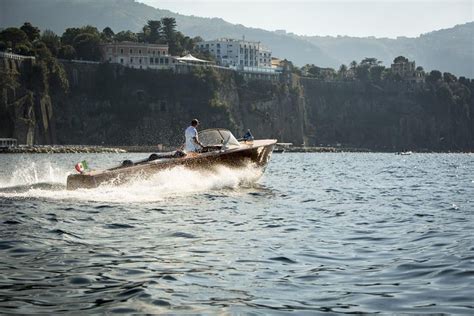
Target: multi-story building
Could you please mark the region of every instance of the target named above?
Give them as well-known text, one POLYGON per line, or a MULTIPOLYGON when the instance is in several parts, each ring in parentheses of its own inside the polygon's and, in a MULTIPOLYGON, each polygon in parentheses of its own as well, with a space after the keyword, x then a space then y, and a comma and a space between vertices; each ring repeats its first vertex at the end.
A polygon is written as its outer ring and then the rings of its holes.
POLYGON ((402 78, 412 76, 415 71, 416 66, 414 61, 411 62, 407 60, 399 60, 401 61, 397 61, 392 64, 391 65, 391 69, 392 73, 400 75, 402 78))
POLYGON ((205 41, 197 43, 197 48, 201 51, 210 53, 215 58, 218 65, 231 68, 243 70, 247 68, 271 68, 271 51, 263 46, 260 42, 223 38, 210 41, 205 41))
POLYGON ((407 81, 422 82, 424 81, 424 75, 422 70, 418 70, 416 67, 415 61, 410 61, 406 58, 402 57, 397 57, 391 65, 391 70, 393 74, 397 74, 403 79, 407 81))
POLYGON ((169 68, 172 64, 176 62, 175 58, 169 55, 168 45, 131 42, 124 42, 105 43, 101 45, 102 55, 102 61, 121 64, 127 67, 142 69, 156 69, 169 68))

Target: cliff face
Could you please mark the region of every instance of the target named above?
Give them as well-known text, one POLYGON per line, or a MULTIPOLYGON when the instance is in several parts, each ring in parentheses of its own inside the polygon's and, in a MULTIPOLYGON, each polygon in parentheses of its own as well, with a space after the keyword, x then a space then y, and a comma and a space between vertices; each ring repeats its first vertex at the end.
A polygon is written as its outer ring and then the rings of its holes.
POLYGON ((53 107, 49 93, 50 83, 56 89, 57 85, 54 65, 49 65, 43 62, 35 62, 30 59, 20 59, 16 60, 12 59, 0 58, 0 65, 0 137, 8 137, 17 138, 19 143, 31 145, 36 144, 49 144, 54 143, 55 137, 53 114, 53 107))
POLYGON ((257 137, 273 137, 297 143, 302 143, 303 129, 295 130, 292 124, 298 124, 299 112, 297 95, 284 84, 262 81, 246 82, 233 72, 198 69, 192 73, 179 75, 168 72, 143 71, 111 65, 64 64, 69 77, 70 95, 53 98, 55 108, 57 136, 57 143, 126 145, 157 144, 176 145, 182 143, 184 131, 193 117, 201 119, 201 129, 216 127, 230 128, 238 137, 249 127, 257 137))
POLYGON ((8 61, 1 59, 1 72, 9 75, 0 77, 0 137, 15 137, 20 143, 35 144, 147 145, 162 144, 176 146, 183 142, 183 131, 194 116, 202 120, 200 128, 223 127, 232 130, 238 138, 249 127, 256 138, 276 138, 281 142, 291 142, 297 145, 337 145, 382 150, 474 150, 474 103, 472 81, 430 84, 414 86, 401 83, 369 84, 358 82, 327 82, 293 77, 281 82, 246 81, 235 72, 198 69, 188 74, 176 74, 169 72, 145 71, 126 68, 117 65, 65 63, 61 66, 51 61, 45 62, 8 61))
POLYGON ((354 82, 331 83, 308 79, 301 79, 306 107, 306 132, 310 144, 340 144, 344 146, 366 148, 380 150, 470 150, 474 150, 474 121, 471 115, 474 111, 474 104, 469 86, 457 82, 452 84, 440 83, 434 85, 424 84, 388 83, 377 85, 354 82))

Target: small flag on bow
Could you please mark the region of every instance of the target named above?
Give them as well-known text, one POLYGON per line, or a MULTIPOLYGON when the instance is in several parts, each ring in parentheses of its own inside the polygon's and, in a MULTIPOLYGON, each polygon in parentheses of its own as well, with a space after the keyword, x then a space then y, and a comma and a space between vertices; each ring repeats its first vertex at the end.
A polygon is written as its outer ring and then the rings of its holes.
POLYGON ((83 173, 87 168, 88 170, 88 165, 86 161, 85 160, 80 162, 75 165, 75 169, 80 173, 83 173))

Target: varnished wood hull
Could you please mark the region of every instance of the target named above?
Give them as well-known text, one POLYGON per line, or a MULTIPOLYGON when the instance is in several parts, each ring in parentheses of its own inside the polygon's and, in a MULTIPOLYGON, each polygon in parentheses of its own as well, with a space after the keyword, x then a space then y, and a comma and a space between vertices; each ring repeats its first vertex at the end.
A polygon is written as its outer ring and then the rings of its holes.
POLYGON ((237 168, 245 166, 252 163, 264 169, 267 164, 277 140, 257 140, 251 143, 242 143, 241 147, 224 151, 218 151, 200 154, 192 154, 179 158, 170 158, 144 162, 131 166, 115 168, 102 171, 94 171, 77 174, 69 175, 67 179, 67 190, 73 190, 83 188, 95 188, 102 184, 107 183, 120 185, 129 181, 137 176, 147 176, 152 175, 162 170, 179 166, 184 166, 191 169, 211 169, 216 166, 221 165, 237 168))

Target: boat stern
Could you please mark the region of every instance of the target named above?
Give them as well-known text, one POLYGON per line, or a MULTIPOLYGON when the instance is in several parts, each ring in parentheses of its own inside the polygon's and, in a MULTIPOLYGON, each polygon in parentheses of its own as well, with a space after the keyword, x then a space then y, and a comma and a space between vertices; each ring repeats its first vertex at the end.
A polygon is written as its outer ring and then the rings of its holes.
POLYGON ((72 174, 67 177, 67 190, 86 189, 96 188, 98 185, 94 176, 87 174, 83 173, 85 174, 72 174))

